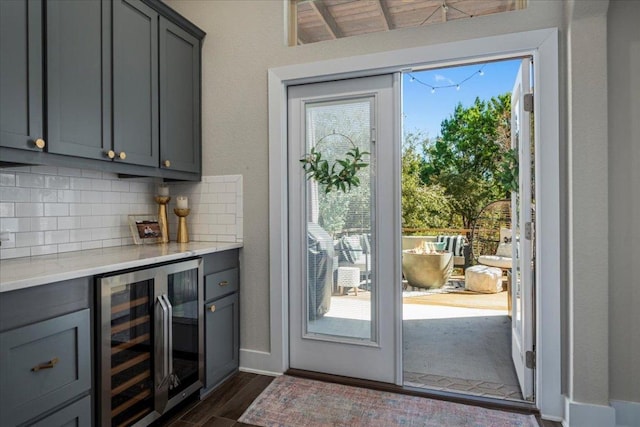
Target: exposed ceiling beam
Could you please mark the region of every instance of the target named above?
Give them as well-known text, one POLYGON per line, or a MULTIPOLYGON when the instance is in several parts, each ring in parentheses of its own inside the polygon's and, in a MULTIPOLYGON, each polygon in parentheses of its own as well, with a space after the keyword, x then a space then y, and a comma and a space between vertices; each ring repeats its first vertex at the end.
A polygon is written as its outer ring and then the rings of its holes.
POLYGON ((385 30, 388 30, 393 29, 391 18, 388 8, 388 7, 385 0, 377 0, 377 5, 380 12, 383 18, 383 22, 385 27, 385 30))
POLYGON ((343 37, 342 31, 339 28, 334 18, 328 10, 326 6, 322 0, 315 0, 309 3, 313 9, 318 15, 322 20, 327 30, 333 39, 335 39, 343 37))

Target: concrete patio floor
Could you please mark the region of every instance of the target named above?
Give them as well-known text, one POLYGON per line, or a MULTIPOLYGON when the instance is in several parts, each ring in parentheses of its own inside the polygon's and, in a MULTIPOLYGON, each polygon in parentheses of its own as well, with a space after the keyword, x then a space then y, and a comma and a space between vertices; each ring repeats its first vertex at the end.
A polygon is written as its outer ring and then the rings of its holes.
MULTIPOLYGON (((405 385, 423 388, 460 392, 468 394, 514 400, 522 399, 511 357, 511 321, 507 314, 507 291, 496 294, 479 294, 459 290, 432 294, 426 292, 403 292, 403 364, 405 385)), ((332 296, 330 311, 323 317, 309 324, 309 331, 367 339, 370 335, 370 292, 360 290, 357 296, 352 292, 346 295, 332 296)))

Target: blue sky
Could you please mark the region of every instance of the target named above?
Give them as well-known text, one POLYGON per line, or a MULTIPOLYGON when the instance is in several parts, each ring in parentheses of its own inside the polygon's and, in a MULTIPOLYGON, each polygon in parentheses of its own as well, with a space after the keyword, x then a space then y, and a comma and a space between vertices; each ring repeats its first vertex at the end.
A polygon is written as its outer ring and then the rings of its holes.
POLYGON ((404 90, 403 97, 404 133, 421 131, 430 138, 434 138, 440 134, 440 123, 452 114, 456 105, 460 102, 464 106, 472 105, 476 97, 487 99, 512 90, 521 60, 513 60, 463 66, 408 73, 404 74, 403 79, 404 90), (445 88, 441 86, 461 84, 459 90, 454 87, 445 88), (433 93, 431 88, 425 84, 437 87, 433 93), (483 75, 477 73, 482 68, 483 75), (411 75, 415 80, 411 82, 411 75), (460 83, 468 78, 464 83, 460 83))

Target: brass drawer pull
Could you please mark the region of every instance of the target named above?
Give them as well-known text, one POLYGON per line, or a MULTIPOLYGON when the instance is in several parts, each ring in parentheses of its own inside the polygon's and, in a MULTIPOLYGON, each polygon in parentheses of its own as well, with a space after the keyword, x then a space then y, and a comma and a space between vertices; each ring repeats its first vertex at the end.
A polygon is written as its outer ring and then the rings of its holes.
POLYGON ((162 163, 164 167, 168 168, 172 165, 171 164, 170 160, 164 160, 162 163))
POLYGON ((125 158, 127 157, 125 152, 123 151, 118 154, 119 159, 123 160, 127 159, 125 158))
POLYGON ((57 357, 52 359, 48 362, 40 364, 32 368, 31 371, 36 372, 41 371, 39 370, 49 369, 53 368, 59 361, 57 357))
POLYGON ((44 149, 46 145, 46 143, 44 139, 40 138, 38 138, 34 143, 35 146, 40 149, 44 149))
POLYGON ((216 307, 215 305, 211 305, 209 309, 212 313, 216 311, 216 307))
POLYGON ((230 283, 227 281, 222 281, 217 284, 222 287, 229 285, 228 284, 230 283))
POLYGON ((116 155, 115 151, 111 150, 109 150, 104 154, 110 159, 114 159, 116 155))

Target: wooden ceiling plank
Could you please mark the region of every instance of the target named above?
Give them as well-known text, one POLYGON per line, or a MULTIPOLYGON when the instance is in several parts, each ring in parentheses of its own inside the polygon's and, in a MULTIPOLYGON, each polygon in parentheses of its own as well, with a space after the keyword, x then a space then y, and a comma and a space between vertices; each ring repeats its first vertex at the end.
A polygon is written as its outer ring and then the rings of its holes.
POLYGON ((377 2, 376 3, 379 9, 383 19, 382 20, 385 27, 385 30, 390 30, 394 28, 393 25, 391 17, 389 13, 387 5, 385 0, 377 0, 377 2))
POLYGON ((315 0, 310 3, 312 7, 323 21, 326 28, 329 33, 333 39, 341 38, 343 35, 335 20, 321 0, 315 0))

